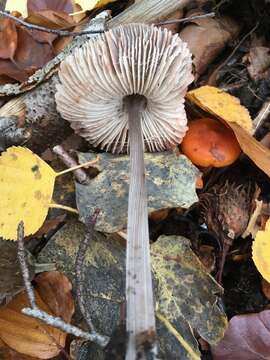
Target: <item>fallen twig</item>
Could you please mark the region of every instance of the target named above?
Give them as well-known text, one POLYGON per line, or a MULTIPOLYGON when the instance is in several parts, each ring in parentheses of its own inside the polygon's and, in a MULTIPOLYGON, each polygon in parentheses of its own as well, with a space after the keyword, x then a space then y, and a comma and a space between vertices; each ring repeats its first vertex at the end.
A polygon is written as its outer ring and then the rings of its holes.
MULTIPOLYGON (((61 145, 58 145, 53 148, 53 152, 58 155, 58 156, 62 161, 63 163, 69 167, 73 167, 77 165, 79 165, 78 164, 61 145)), ((86 184, 89 183, 90 179, 87 174, 85 170, 81 168, 74 171, 74 175, 78 181, 78 182, 82 184, 86 184)))
POLYGON ((8 18, 25 27, 30 30, 38 30, 38 31, 50 33, 58 35, 63 37, 74 36, 80 36, 84 35, 93 34, 103 33, 105 31, 101 30, 85 30, 77 32, 55 29, 51 29, 37 25, 29 23, 23 20, 12 15, 5 11, 0 11, 0 16, 8 18))
POLYGON ((258 132, 258 130, 262 127, 264 123, 268 118, 270 111, 270 100, 268 99, 263 105, 253 122, 254 132, 254 133, 258 132))
POLYGON ((21 269, 25 287, 26 291, 31 307, 22 309, 22 313, 29 316, 42 321, 48 325, 52 326, 72 335, 83 338, 90 341, 94 342, 104 348, 109 342, 109 337, 101 335, 95 332, 91 333, 85 332, 80 329, 65 322, 61 318, 53 316, 39 309, 37 305, 35 300, 35 296, 30 280, 29 271, 25 259, 24 240, 24 226, 23 222, 19 222, 17 233, 18 247, 18 257, 21 269))
POLYGON ((162 22, 154 23, 154 25, 159 26, 171 24, 177 23, 181 23, 190 21, 198 19, 207 18, 211 17, 209 18, 215 17, 215 12, 210 12, 212 13, 209 13, 201 15, 193 16, 180 19, 174 19, 162 22))

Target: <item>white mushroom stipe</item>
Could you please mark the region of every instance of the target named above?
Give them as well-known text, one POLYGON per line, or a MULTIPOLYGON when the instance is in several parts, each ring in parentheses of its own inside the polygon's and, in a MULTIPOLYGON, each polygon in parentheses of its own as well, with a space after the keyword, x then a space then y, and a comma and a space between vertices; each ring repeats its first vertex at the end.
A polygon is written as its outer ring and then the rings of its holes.
POLYGON ((111 30, 91 40, 82 48, 77 50, 62 63, 59 74, 62 85, 58 85, 56 97, 57 107, 62 116, 70 122, 73 129, 92 144, 108 151, 121 153, 130 150, 130 182, 128 211, 126 279, 127 327, 129 338, 126 360, 135 360, 140 352, 141 358, 156 359, 154 302, 153 297, 148 226, 147 195, 145 184, 144 149, 151 151, 161 151, 172 147, 181 142, 187 129, 187 122, 184 107, 184 97, 187 87, 193 79, 191 72, 192 66, 191 55, 186 45, 179 37, 166 30, 142 24, 129 24, 111 30))
POLYGON ((124 98, 128 95, 137 94, 145 96, 147 105, 141 114, 142 131, 146 150, 153 152, 160 151, 170 148, 181 142, 187 129, 187 123, 184 105, 184 97, 187 87, 193 79, 191 72, 192 65, 190 52, 187 47, 186 43, 182 42, 178 35, 173 35, 169 30, 141 24, 128 24, 111 30, 90 40, 83 47, 78 49, 62 63, 59 74, 62 85, 58 85, 56 94, 57 108, 63 117, 71 123, 71 127, 80 135, 85 138, 93 145, 114 153, 126 152, 129 143, 128 126, 128 112, 124 103, 124 98))

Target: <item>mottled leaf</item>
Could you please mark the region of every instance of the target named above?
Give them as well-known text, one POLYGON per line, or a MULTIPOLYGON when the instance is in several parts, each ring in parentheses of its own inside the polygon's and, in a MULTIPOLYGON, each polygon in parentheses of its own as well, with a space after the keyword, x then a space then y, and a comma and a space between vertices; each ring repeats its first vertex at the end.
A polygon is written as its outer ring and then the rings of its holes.
POLYGON ((157 295, 159 310, 168 320, 172 321, 182 317, 189 323, 191 327, 196 329, 201 336, 211 344, 217 343, 223 336, 227 322, 226 317, 222 310, 217 306, 217 296, 221 296, 222 289, 206 270, 195 255, 190 248, 190 241, 184 237, 176 236, 162 236, 151 246, 152 264, 155 279, 158 281, 157 295))
MULTIPOLYGON (((84 268, 84 292, 87 306, 97 330, 102 333, 110 336, 119 322, 120 316, 120 308, 124 301, 125 295, 124 273, 125 269, 125 241, 113 233, 107 237, 100 233, 95 232, 94 237, 89 246, 86 256, 86 260, 84 268)), ((183 257, 186 256, 185 268, 181 272, 176 268, 177 287, 182 289, 182 298, 181 313, 177 312, 174 318, 170 317, 170 322, 195 352, 199 354, 198 345, 191 328, 193 322, 203 334, 205 328, 212 328, 213 336, 205 335, 214 342, 222 336, 226 322, 223 314, 216 305, 221 289, 200 264, 197 258, 190 249, 188 240, 184 239, 185 244, 183 257), (199 316, 198 325, 191 317, 199 316), (208 286, 210 295, 207 296, 205 286, 208 286), (207 314, 198 314, 199 308, 207 314), (196 296, 199 300, 191 300, 192 295, 196 296), (191 281, 191 273, 197 281, 191 281), (204 321, 208 321, 208 324, 200 324, 204 321), (199 278, 199 269, 202 273, 199 278), (190 271, 187 270, 189 263, 190 271)), ((67 224, 55 234, 40 255, 39 261, 57 262, 59 268, 74 282, 74 264, 79 242, 84 238, 84 226, 76 221, 67 224)), ((161 322, 157 320, 158 339, 163 359, 173 359, 190 360, 189 355, 176 339, 161 322)), ((82 360, 93 358, 97 360, 105 359, 90 343, 89 348, 82 360)), ((155 276, 154 282, 155 286, 156 300, 160 295, 160 278, 155 276)), ((168 266, 168 260, 163 260, 164 267, 168 266)), ((167 254, 166 245, 164 247, 164 259, 167 254)), ((152 255, 156 255, 156 250, 153 245, 152 255)), ((154 267, 154 275, 157 274, 154 267)), ((182 264, 177 265, 180 269, 182 264)))
MULTIPOLYGON (((129 174, 129 156, 124 155, 120 156, 104 153, 99 155, 99 160, 94 166, 100 173, 87 185, 76 184, 76 192, 77 204, 81 219, 84 221, 86 216, 97 208, 101 209, 96 226, 96 230, 110 233, 119 231, 125 227, 127 222, 128 196, 129 174)), ((199 173, 198 169, 183 155, 178 155, 172 152, 164 152, 155 154, 145 153, 146 178, 146 182, 148 197, 148 209, 149 213, 164 208, 171 208, 178 207, 189 208, 197 199, 195 186, 197 177, 199 173)), ((91 153, 83 154, 78 154, 81 162, 87 159, 93 159, 97 156, 91 153)))

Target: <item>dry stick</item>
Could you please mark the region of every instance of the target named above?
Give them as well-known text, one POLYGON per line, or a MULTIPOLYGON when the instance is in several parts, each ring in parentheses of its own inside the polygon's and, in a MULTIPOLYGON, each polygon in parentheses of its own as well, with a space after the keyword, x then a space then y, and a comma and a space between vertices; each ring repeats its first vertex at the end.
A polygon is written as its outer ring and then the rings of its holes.
MULTIPOLYGON (((72 36, 80 36, 90 34, 95 34, 102 33, 105 31, 101 30, 94 31, 92 30, 85 30, 77 32, 72 32, 63 30, 51 29, 37 25, 29 23, 26 22, 21 19, 14 16, 4 11, 0 11, 0 16, 2 16, 11 19, 30 30, 36 30, 49 33, 56 34, 63 37, 72 36)), ((179 19, 165 21, 163 22, 154 23, 154 25, 159 26, 170 24, 179 23, 190 21, 197 19, 206 18, 215 16, 215 12, 211 12, 211 13, 179 19)))
POLYGON ((18 226, 17 230, 18 250, 18 258, 20 265, 24 283, 30 304, 30 305, 33 309, 37 309, 37 305, 36 305, 34 292, 32 287, 29 273, 29 269, 28 269, 25 257, 24 240, 24 226, 23 221, 21 221, 18 226))
POLYGON ((255 26, 246 34, 245 34, 234 49, 226 59, 215 69, 209 78, 207 82, 208 85, 212 85, 215 78, 217 74, 229 61, 234 55, 239 48, 250 35, 256 30, 260 23, 261 22, 257 22, 255 26))
POLYGON ((83 338, 90 341, 94 342, 104 348, 109 342, 109 337, 101 335, 97 333, 89 333, 85 332, 80 329, 65 322, 59 317, 55 317, 49 314, 44 311, 40 310, 36 304, 34 292, 30 281, 29 270, 26 263, 25 259, 24 240, 24 226, 23 222, 19 222, 17 233, 18 247, 18 257, 25 287, 26 291, 31 307, 22 309, 22 313, 29 316, 42 321, 48 325, 52 326, 72 335, 83 338))
POLYGON ((0 11, 0 16, 1 16, 14 20, 14 21, 30 30, 38 30, 38 31, 50 33, 58 35, 63 37, 72 36, 76 36, 81 35, 79 36, 90 34, 95 34, 102 33, 105 31, 101 30, 94 30, 96 31, 91 30, 87 30, 76 32, 71 32, 63 30, 51 29, 37 25, 28 23, 19 18, 16 17, 4 11, 0 11))
MULTIPOLYGON (((69 167, 73 167, 77 165, 79 165, 78 164, 73 157, 71 157, 67 151, 60 145, 58 145, 53 148, 53 152, 58 155, 58 156, 62 161, 63 163, 69 167)), ((82 168, 74 171, 74 175, 80 184, 87 184, 90 180, 90 179, 87 174, 83 168, 82 168)))
MULTIPOLYGON (((126 291, 127 313, 127 330, 129 334, 129 340, 126 358, 128 360, 134 360, 137 358, 138 340, 142 333, 155 333, 155 322, 151 268, 148 220, 147 197, 145 181, 144 148, 141 126, 141 112, 144 108, 145 104, 145 98, 134 95, 126 98, 129 114, 130 154, 130 178, 128 208, 128 231, 126 267, 126 291)), ((155 341, 149 348, 148 359, 156 350, 155 341)), ((155 355, 150 358, 155 359, 155 355)))
POLYGON ((261 127, 262 127, 264 123, 268 118, 270 111, 270 100, 268 99, 263 105, 253 122, 254 131, 255 135, 261 127))
POLYGON ((92 240, 94 227, 96 223, 97 217, 100 211, 99 209, 96 209, 93 216, 89 217, 86 222, 86 231, 84 239, 80 243, 78 252, 76 257, 75 266, 75 273, 76 293, 79 306, 81 312, 88 325, 89 329, 92 333, 95 332, 93 324, 91 318, 91 316, 88 310, 85 306, 85 303, 83 295, 83 276, 82 271, 85 258, 87 249, 91 240, 92 240))
POLYGON ((162 22, 154 23, 155 26, 159 26, 171 24, 178 23, 186 22, 198 19, 200 19, 207 18, 212 17, 210 18, 215 17, 215 12, 210 12, 212 13, 209 13, 202 15, 193 16, 180 19, 174 19, 162 22))

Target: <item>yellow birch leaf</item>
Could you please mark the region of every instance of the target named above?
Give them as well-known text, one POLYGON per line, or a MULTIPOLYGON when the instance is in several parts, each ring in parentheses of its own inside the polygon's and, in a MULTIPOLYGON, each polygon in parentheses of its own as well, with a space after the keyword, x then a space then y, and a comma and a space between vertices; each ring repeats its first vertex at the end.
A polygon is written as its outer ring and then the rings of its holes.
POLYGON ((88 166, 98 161, 98 158, 62 171, 56 172, 44 161, 30 150, 26 148, 13 146, 9 148, 0 155, 0 187, 1 191, 0 212, 0 236, 7 240, 17 240, 17 227, 22 220, 24 224, 25 236, 36 233, 42 225, 48 213, 49 207, 59 208, 77 213, 78 211, 67 206, 53 204, 52 199, 53 190, 56 177, 77 169, 83 167, 88 166))
POLYGON ((232 95, 228 94, 220 89, 212 86, 207 85, 188 92, 186 96, 190 101, 194 103, 202 109, 207 112, 213 115, 217 118, 226 122, 231 123, 236 123, 246 130, 250 133, 252 132, 252 120, 247 109, 240 104, 240 100, 232 95))
POLYGON ((268 220, 266 224, 265 229, 264 231, 258 231, 252 246, 252 257, 255 264, 258 270, 266 281, 270 282, 270 220, 268 220))
POLYGON ((114 2, 117 0, 76 0, 75 2, 81 6, 82 10, 86 11, 87 10, 92 10, 95 8, 99 8, 104 6, 112 2, 114 2))
POLYGON ((2 153, 0 157, 0 187, 1 191, 0 214, 0 236, 6 239, 15 240, 17 237, 17 227, 20 221, 24 222, 26 236, 35 233, 41 226, 46 218, 52 197, 55 179, 57 174, 49 165, 36 155, 26 148, 20 147, 10 147, 7 151, 2 153))

